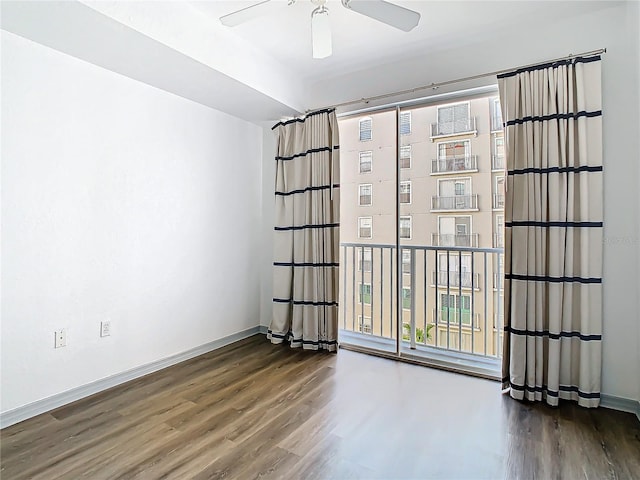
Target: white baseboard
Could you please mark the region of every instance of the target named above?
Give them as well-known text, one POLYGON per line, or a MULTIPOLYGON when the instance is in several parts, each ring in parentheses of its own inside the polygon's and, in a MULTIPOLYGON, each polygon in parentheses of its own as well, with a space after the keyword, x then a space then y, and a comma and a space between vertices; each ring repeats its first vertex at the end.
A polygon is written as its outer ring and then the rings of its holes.
MULTIPOLYGON (((268 326, 260 325, 236 333, 180 353, 90 383, 25 405, 5 412, 0 413, 0 428, 4 428, 20 422, 27 419, 129 381, 171 366, 217 349, 234 342, 258 334, 267 334, 268 326)), ((640 401, 605 394, 601 394, 601 407, 632 413, 640 420, 640 401)))
POLYGON ((259 333, 266 333, 267 327, 261 326, 253 327, 174 355, 119 373, 25 405, 0 413, 0 428, 4 428, 43 413, 121 384, 198 356, 259 333))
POLYGON ((636 415, 639 421, 640 419, 640 401, 615 396, 606 394, 601 394, 600 406, 616 410, 632 413, 636 415))

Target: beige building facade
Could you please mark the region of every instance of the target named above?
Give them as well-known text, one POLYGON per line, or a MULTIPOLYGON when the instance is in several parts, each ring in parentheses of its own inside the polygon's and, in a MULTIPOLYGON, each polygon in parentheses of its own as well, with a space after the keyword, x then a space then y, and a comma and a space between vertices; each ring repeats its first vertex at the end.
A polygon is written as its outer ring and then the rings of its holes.
POLYGON ((502 123, 498 97, 494 94, 415 106, 399 110, 399 136, 394 109, 340 118, 341 157, 341 328, 368 335, 392 339, 396 337, 396 225, 399 230, 401 251, 402 317, 404 339, 413 343, 496 357, 501 349, 499 339, 501 307, 498 301, 501 297, 502 257, 495 249, 503 246, 504 212, 504 168, 502 123), (396 137, 400 142, 399 155, 396 137))

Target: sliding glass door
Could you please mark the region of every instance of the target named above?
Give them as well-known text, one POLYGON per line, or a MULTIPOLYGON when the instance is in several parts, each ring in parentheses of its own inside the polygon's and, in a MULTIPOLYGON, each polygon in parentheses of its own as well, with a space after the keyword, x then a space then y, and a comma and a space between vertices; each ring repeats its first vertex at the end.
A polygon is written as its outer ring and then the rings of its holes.
POLYGON ((497 372, 501 341, 502 274, 499 270, 503 235, 503 171, 499 170, 503 134, 491 123, 496 94, 484 94, 367 112, 341 117, 341 282, 341 343, 359 348, 460 366, 476 373, 492 375, 497 372))

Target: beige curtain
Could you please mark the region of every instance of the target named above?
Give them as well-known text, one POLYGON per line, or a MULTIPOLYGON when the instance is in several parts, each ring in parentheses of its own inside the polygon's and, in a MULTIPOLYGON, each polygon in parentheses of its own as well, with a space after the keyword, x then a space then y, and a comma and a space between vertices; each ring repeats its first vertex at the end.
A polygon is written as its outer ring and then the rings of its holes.
POLYGON ((273 128, 277 139, 275 197, 276 215, 274 246, 274 284, 273 315, 268 335, 273 343, 290 342, 291 346, 315 350, 322 349, 333 351, 337 349, 338 320, 339 218, 339 146, 338 125, 334 109, 311 113, 302 118, 276 124, 273 128))
POLYGON ((599 406, 601 378, 603 197, 602 160, 601 64, 599 55, 538 66, 500 75, 498 79, 504 121, 507 165, 507 190, 505 206, 505 335, 503 365, 503 385, 515 399, 544 400, 551 405, 557 405, 560 398, 574 400, 584 407, 599 406))

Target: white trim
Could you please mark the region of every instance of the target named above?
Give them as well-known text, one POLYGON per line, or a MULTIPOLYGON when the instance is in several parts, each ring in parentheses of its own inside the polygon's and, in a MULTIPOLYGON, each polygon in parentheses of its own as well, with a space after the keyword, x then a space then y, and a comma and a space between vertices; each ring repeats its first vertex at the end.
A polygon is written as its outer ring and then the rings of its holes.
MULTIPOLYGON (((489 97, 489 103, 490 115, 489 117, 490 127, 489 129, 492 134, 505 132, 504 131, 503 127, 498 129, 494 129, 494 123, 493 121, 495 117, 494 113, 495 103, 500 104, 500 100, 499 96, 495 97, 489 97)), ((500 117, 503 122, 501 109, 499 107, 498 111, 500 112, 500 117)))
POLYGON ((413 231, 412 233, 413 228, 412 221, 412 216, 410 215, 402 215, 398 217, 398 227, 399 231, 401 227, 400 224, 400 220, 404 218, 408 218, 409 220, 409 229, 410 233, 409 237, 404 237, 400 236, 399 238, 406 240, 411 240, 413 231))
POLYGON ((373 184, 369 183, 360 183, 358 187, 358 206, 363 207, 369 207, 373 205, 373 184), (363 204, 361 203, 362 197, 361 188, 363 187, 367 187, 367 185, 370 189, 370 203, 368 204, 363 204))
MULTIPOLYGON (((440 155, 440 146, 445 144, 452 143, 466 143, 468 146, 468 152, 466 147, 464 156, 469 157, 472 155, 471 150, 471 139, 463 139, 461 140, 451 140, 435 142, 436 144, 436 156, 438 160, 450 158, 446 156, 442 157, 440 155)), ((454 157, 455 159, 455 154, 454 157)))
POLYGON ((408 151, 408 155, 409 165, 408 167, 403 167, 401 164, 400 167, 402 169, 410 169, 412 166, 412 144, 408 144, 410 145, 402 145, 400 148, 400 157, 399 159, 400 163, 403 159, 402 154, 403 149, 405 149, 405 151, 408 151))
MULTIPOLYGON (((409 188, 409 201, 407 202, 400 202, 401 205, 411 205, 412 201, 412 184, 411 180, 404 180, 399 182, 399 189, 401 188, 402 184, 408 184, 409 188)), ((402 195, 402 192, 399 192, 399 195, 402 195)))
POLYGON ((177 364, 262 332, 268 327, 260 326, 255 326, 221 338, 194 348, 107 377, 51 396, 4 412, 0 413, 0 428, 4 428, 41 414, 135 379, 177 364))
POLYGON ((373 122, 372 117, 368 116, 364 117, 359 120, 359 133, 358 137, 360 142, 372 141, 373 137, 373 122), (366 139, 362 139, 362 134, 363 130, 362 127, 362 123, 367 121, 368 121, 370 122, 369 135, 370 138, 366 139))
POLYGON ((631 413, 636 415, 639 421, 640 419, 640 401, 632 399, 629 399, 612 395, 601 393, 600 406, 606 408, 631 413))
MULTIPOLYGON (((469 227, 470 231, 466 234, 473 235, 473 215, 437 215, 437 229, 438 235, 444 235, 440 230, 440 220, 443 218, 454 218, 454 230, 456 225, 455 220, 458 218, 464 218, 469 219, 469 227)), ((454 234, 455 236, 455 231, 454 234)))
POLYGON ((363 151, 359 151, 358 160, 359 160, 358 165, 358 174, 364 175, 368 175, 372 173, 373 171, 373 151, 371 150, 365 150, 363 151), (366 172, 362 172, 361 170, 362 160, 362 155, 365 154, 369 154, 370 158, 370 170, 366 172))
POLYGON ((400 112, 400 126, 399 130, 401 130, 402 120, 402 115, 408 115, 408 121, 409 131, 405 133, 400 133, 400 135, 410 135, 412 132, 412 115, 410 110, 406 111, 400 112))
POLYGON ((473 183, 471 175, 464 177, 439 178, 437 178, 437 197, 441 197, 445 196, 440 193, 440 186, 441 182, 449 181, 454 183, 454 197, 455 195, 455 184, 463 181, 468 179, 469 181, 468 185, 470 190, 463 195, 460 196, 469 196, 473 195, 473 191, 472 187, 473 183))
POLYGON ((373 235, 373 217, 371 216, 362 216, 357 218, 357 230, 358 238, 371 239, 373 235), (370 221, 370 232, 371 232, 370 236, 366 237, 361 236, 360 234, 361 230, 360 221, 364 219, 369 219, 370 221))
POLYGON ((367 305, 371 306, 372 304, 373 289, 371 283, 363 282, 358 282, 358 298, 357 305, 367 305), (369 286, 369 302, 365 302, 364 299, 365 294, 364 290, 364 286, 369 286))

